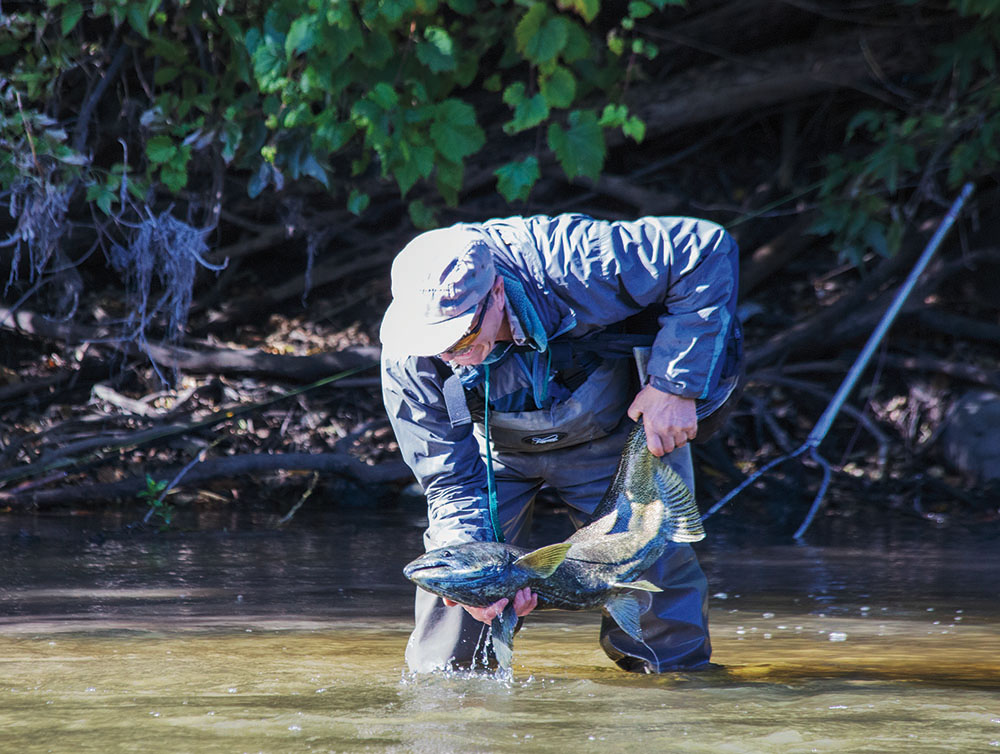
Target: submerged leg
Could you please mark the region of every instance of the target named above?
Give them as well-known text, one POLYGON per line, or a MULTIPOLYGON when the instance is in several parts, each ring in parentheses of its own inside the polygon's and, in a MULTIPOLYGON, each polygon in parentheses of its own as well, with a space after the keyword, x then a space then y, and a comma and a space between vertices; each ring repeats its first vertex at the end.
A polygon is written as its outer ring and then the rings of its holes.
POLYGON ((693 669, 708 663, 711 655, 707 610, 707 581, 689 544, 675 544, 642 576, 664 590, 652 594, 652 606, 640 619, 643 641, 639 642, 630 636, 607 616, 602 621, 600 643, 606 654, 626 671, 659 673, 674 670, 693 669))
POLYGON ((415 599, 415 627, 406 646, 405 659, 411 672, 421 673, 453 668, 489 667, 496 663, 487 642, 488 626, 472 618, 461 606, 446 607, 440 597, 418 588, 415 599))
MULTIPOLYGON (((415 625, 405 649, 405 660, 411 672, 420 673, 444 669, 491 669, 498 666, 489 627, 473 618, 460 606, 446 606, 440 597, 417 588, 415 600, 415 625)), ((530 505, 540 486, 540 481, 518 479, 512 475, 498 473, 501 524, 508 542, 519 545, 528 535, 527 527, 530 523, 530 505)), ((473 539, 475 534, 459 525, 449 529, 446 518, 432 522, 425 535, 425 546, 427 550, 473 539)))

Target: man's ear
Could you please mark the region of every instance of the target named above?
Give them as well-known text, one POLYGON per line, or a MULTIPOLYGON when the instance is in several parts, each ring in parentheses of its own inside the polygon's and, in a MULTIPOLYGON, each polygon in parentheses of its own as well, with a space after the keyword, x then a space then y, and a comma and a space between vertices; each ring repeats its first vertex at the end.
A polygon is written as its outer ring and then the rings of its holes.
POLYGON ((492 290, 497 302, 498 308, 502 311, 505 306, 505 299, 503 295, 504 287, 504 278, 498 274, 492 290))

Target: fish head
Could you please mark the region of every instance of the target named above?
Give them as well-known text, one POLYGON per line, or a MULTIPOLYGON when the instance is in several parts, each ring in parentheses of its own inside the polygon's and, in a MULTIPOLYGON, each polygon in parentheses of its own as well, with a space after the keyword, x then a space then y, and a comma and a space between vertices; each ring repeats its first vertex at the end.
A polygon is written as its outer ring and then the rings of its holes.
POLYGON ((511 589, 511 569, 518 556, 509 546, 494 542, 467 542, 432 550, 417 558, 404 567, 404 575, 420 587, 439 596, 470 606, 486 606, 513 593, 517 588, 511 589))

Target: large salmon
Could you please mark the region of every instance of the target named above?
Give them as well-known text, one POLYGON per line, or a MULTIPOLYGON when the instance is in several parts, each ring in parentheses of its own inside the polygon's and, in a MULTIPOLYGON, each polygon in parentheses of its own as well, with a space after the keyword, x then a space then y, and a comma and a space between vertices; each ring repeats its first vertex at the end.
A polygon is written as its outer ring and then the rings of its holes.
MULTIPOLYGON (((538 596, 538 609, 604 609, 630 635, 642 642, 639 615, 649 604, 641 605, 635 591, 660 591, 658 587, 637 577, 659 559, 670 542, 692 542, 705 538, 700 516, 690 489, 668 465, 649 452, 641 422, 631 432, 623 450, 615 476, 594 513, 594 520, 563 542, 533 550, 495 542, 468 542, 430 551, 405 566, 404 575, 423 589, 465 605, 485 607, 528 586, 538 596)), ((501 667, 510 667, 516 618, 511 601, 504 613, 492 622, 493 650, 501 667)))

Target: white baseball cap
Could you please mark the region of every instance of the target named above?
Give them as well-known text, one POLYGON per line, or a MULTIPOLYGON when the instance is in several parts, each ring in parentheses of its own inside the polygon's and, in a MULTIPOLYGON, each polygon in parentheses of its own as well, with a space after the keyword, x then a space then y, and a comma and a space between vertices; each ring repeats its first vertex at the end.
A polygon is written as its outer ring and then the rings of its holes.
POLYGON ((440 354, 461 338, 471 326, 479 304, 488 295, 496 276, 492 242, 487 234, 474 226, 461 224, 422 233, 405 246, 396 257, 391 267, 391 289, 393 297, 381 323, 380 338, 386 351, 398 355, 428 356, 440 354))

